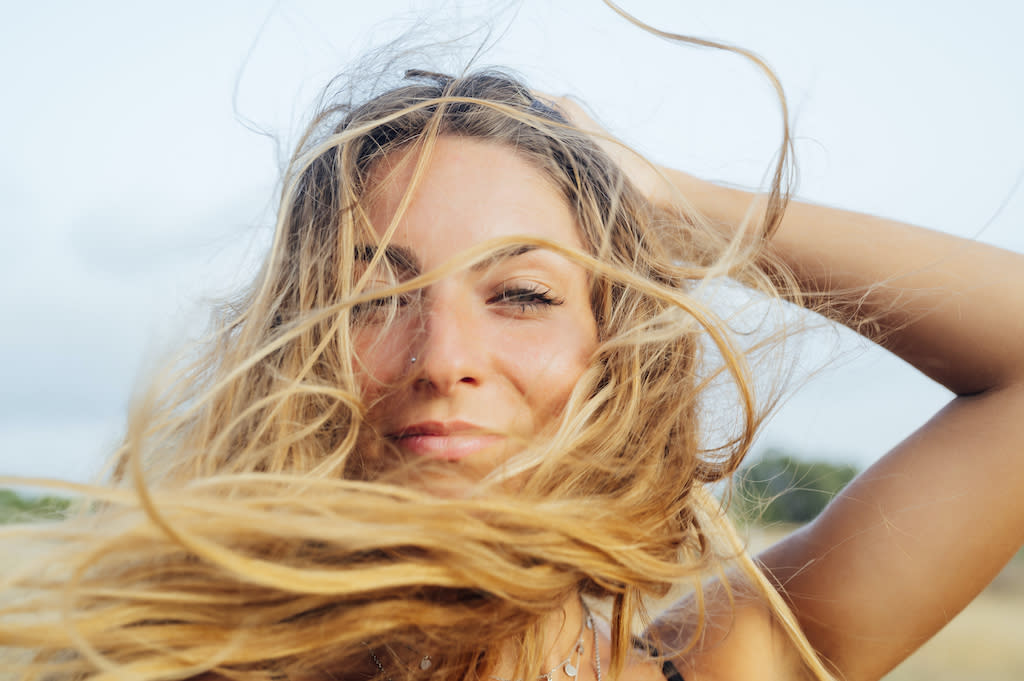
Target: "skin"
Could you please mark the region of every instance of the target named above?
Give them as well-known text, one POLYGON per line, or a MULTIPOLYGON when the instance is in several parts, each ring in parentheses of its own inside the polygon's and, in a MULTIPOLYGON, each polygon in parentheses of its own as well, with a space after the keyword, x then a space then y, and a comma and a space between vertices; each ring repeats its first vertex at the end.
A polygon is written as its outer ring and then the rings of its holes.
MULTIPOLYGON (((1020 417, 1024 409, 1024 307, 1024 256, 900 222, 794 201, 770 245, 812 290, 865 290, 864 311, 881 313, 890 330, 882 345, 949 389, 956 398, 855 480, 814 522, 759 556, 764 570, 790 604, 813 647, 850 681, 879 680, 942 627, 983 589, 1024 543, 1024 431, 1020 417)), ((722 636, 679 660, 688 681, 752 678, 793 679, 797 665, 766 609, 754 601, 740 604, 735 625, 722 636)), ((671 186, 649 186, 650 197, 683 191, 708 216, 723 225, 738 225, 756 195, 707 183, 681 172, 662 169, 671 186)), ((712 595, 712 619, 729 619, 725 603, 712 595)), ((671 614, 661 627, 668 635, 671 614)))
MULTIPOLYGON (((485 267, 458 270, 425 288, 422 297, 406 304, 385 331, 369 323, 355 333, 356 351, 365 368, 364 388, 372 405, 369 421, 407 454, 448 461, 459 470, 455 489, 450 478, 427 479, 430 490, 441 495, 459 494, 458 479, 477 480, 489 473, 557 417, 597 346, 597 327, 590 304, 590 280, 585 270, 563 257, 542 249, 487 262, 485 267), (473 427, 444 435, 400 436, 410 425, 421 424, 469 424, 473 427)), ((547 177, 506 146, 464 137, 440 136, 388 243, 416 265, 405 276, 429 272, 470 248, 500 237, 540 237, 582 251, 577 224, 563 196, 547 177)), ((393 221, 413 177, 416 158, 407 152, 386 160, 373 177, 377 195, 368 212, 375 229, 382 237, 393 221)), ((575 644, 585 615, 575 595, 548 615, 545 667, 554 668, 575 644)), ((633 681, 660 681, 660 668, 639 655, 627 661, 625 677, 633 681)), ((579 676, 594 676, 592 636, 585 635, 579 676)), ((607 630, 597 627, 605 668, 609 667, 607 630)), ((512 676, 515 658, 511 655, 496 669, 499 677, 512 676)), ((385 276, 370 273, 370 287, 395 284, 385 276)))
MULTIPOLYGON (((950 404, 858 478, 815 522, 759 556, 764 570, 790 604, 811 645, 847 680, 879 680, 972 600, 1024 542, 1024 426, 1024 344, 1012 340, 1024 337, 1024 256, 901 223, 794 201, 769 245, 811 290, 864 289, 863 310, 880 314, 890 330, 884 346, 957 395, 950 404)), ((407 452, 449 460, 480 477, 556 416, 597 342, 584 271, 548 253, 512 257, 489 269, 460 271, 428 287, 416 313, 403 312, 392 335, 363 330, 359 350, 372 373, 370 385, 396 386, 381 393, 372 420, 383 433, 397 433, 413 422, 464 420, 497 437, 481 446, 437 441, 432 446, 396 440, 407 452), (498 294, 523 280, 548 286, 565 303, 528 310, 498 294)), ((569 211, 541 174, 509 150, 485 142, 442 138, 392 242, 413 252, 425 271, 488 238, 518 234, 542 236, 580 247, 569 211)), ((712 583, 706 593, 710 635, 674 659, 688 681, 729 681, 803 678, 800 662, 766 606, 751 595, 730 603, 712 583)), ((639 164, 614 145, 607 145, 651 202, 673 209, 680 195, 725 230, 741 223, 756 195, 707 183, 679 171, 639 164)), ((381 179, 387 188, 371 216, 381 233, 392 218, 412 172, 408 159, 399 157, 381 179)), ((573 643, 582 613, 570 601, 553 615, 552 660, 573 643)), ((681 651, 689 640, 676 623, 693 610, 692 602, 681 602, 654 625, 657 634, 681 651)), ((654 666, 632 661, 624 675, 629 681, 661 679, 654 666)), ((564 106, 581 127, 595 129, 574 104, 564 106)), ((581 669, 580 681, 596 678, 589 663, 581 669)))
MULTIPOLYGON (((373 404, 369 422, 408 455, 449 461, 464 475, 477 479, 488 473, 559 415, 580 374, 588 365, 597 344, 597 331, 589 301, 590 286, 586 271, 559 255, 541 249, 499 257, 479 267, 461 268, 425 288, 420 295, 406 304, 384 334, 370 321, 355 334, 356 351, 366 367, 365 386, 373 404)), ((462 252, 493 239, 518 236, 541 237, 581 250, 576 223, 563 197, 540 171, 505 146, 463 137, 441 136, 434 150, 388 245, 406 258, 405 277, 432 271, 462 252)), ((379 194, 369 209, 372 224, 382 236, 409 190, 416 159, 411 152, 388 159, 377 169, 379 194)), ((370 273, 370 288, 391 284, 383 275, 370 273)))

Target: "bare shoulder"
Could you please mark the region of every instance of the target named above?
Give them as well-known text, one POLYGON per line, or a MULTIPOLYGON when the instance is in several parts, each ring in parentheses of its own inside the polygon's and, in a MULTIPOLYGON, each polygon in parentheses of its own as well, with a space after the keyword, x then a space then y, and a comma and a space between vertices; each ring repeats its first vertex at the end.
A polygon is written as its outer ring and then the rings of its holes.
POLYGON ((731 602, 710 595, 706 603, 707 612, 702 629, 699 625, 698 609, 692 599, 684 600, 663 615, 652 627, 652 635, 664 644, 666 651, 678 651, 672 659, 686 681, 744 681, 755 678, 761 681, 793 681, 807 678, 805 669, 797 652, 767 605, 753 598, 739 598, 731 602))

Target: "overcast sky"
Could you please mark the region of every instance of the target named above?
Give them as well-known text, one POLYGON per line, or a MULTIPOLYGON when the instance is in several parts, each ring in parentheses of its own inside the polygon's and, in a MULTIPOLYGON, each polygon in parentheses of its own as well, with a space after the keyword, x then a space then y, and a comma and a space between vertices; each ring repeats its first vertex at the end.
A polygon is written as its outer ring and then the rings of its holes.
MULTIPOLYGON (((490 47, 478 63, 508 65, 548 92, 579 95, 611 129, 658 160, 715 179, 756 186, 778 144, 779 110, 762 75, 734 56, 671 45, 641 33, 594 0, 525 0, 520 3, 307 0, 149 3, 21 2, 0 25, 2 247, 0 251, 0 473, 86 479, 115 440, 137 375, 203 315, 205 298, 226 294, 246 279, 268 238, 281 147, 293 138, 319 87, 367 49, 419 21, 438 41, 481 25, 479 18, 491 15, 490 47)), ((1013 2, 857 2, 676 0, 622 3, 659 28, 720 39, 754 49, 777 69, 789 98, 796 133, 801 196, 935 227, 1024 251, 1024 191, 1013 191, 1024 168, 1024 42, 1019 39, 1024 4, 1013 2)), ((789 401, 761 442, 865 464, 906 435, 949 397, 899 362, 844 337, 841 356, 789 401)), ((479 30, 462 43, 467 56, 485 35, 479 30)))

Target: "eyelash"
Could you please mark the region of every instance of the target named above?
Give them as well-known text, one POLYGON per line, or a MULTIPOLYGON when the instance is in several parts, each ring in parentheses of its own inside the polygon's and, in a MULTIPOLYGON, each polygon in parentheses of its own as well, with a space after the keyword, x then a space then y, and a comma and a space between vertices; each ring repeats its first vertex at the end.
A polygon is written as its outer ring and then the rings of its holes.
MULTIPOLYGON (((519 285, 502 289, 487 301, 488 304, 496 304, 516 307, 520 313, 534 312, 542 307, 550 307, 562 305, 565 299, 553 295, 550 288, 542 286, 519 285)), ((387 296, 370 300, 353 306, 353 318, 365 321, 377 320, 391 306, 403 308, 414 303, 417 297, 414 293, 397 296, 387 296)))
POLYGON ((386 296, 372 299, 362 303, 353 306, 352 311, 352 315, 354 319, 362 321, 379 321, 382 315, 386 314, 387 310, 392 307, 399 309, 404 308, 414 303, 417 297, 414 293, 407 293, 396 296, 386 296))
POLYGON ((556 306, 564 304, 564 299, 553 295, 550 288, 539 286, 515 286, 517 287, 504 288, 487 302, 491 304, 497 303, 515 306, 523 313, 536 310, 541 306, 556 306))

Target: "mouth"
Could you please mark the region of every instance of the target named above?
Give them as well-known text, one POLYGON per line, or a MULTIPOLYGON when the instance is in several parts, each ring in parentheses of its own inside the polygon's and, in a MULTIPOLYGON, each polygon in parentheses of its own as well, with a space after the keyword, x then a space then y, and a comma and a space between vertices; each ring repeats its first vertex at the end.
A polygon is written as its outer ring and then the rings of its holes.
POLYGON ((438 460, 457 461, 492 447, 501 441, 502 437, 476 425, 463 422, 423 422, 401 428, 395 433, 387 437, 404 450, 419 456, 438 460))

